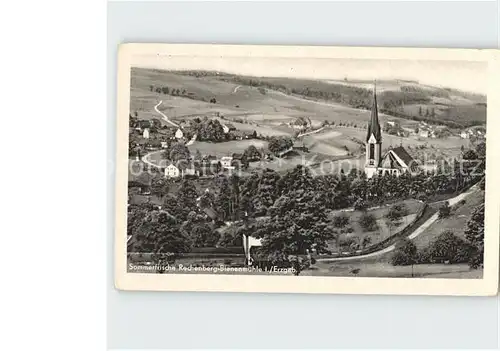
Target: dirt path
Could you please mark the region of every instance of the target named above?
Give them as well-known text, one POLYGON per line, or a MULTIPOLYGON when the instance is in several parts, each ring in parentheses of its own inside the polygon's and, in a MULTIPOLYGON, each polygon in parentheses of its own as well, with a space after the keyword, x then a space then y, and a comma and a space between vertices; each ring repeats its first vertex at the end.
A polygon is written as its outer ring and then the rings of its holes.
POLYGON ((157 151, 153 151, 145 155, 141 158, 142 162, 143 162, 149 165, 157 168, 161 168, 160 166, 154 163, 149 160, 151 155, 162 152, 164 152, 164 150, 155 150, 157 151))
POLYGON ((179 125, 178 125, 170 120, 165 114, 158 110, 158 105, 159 107, 162 103, 162 99, 155 107, 154 105, 154 110, 163 117, 164 120, 168 123, 174 126, 179 128, 179 125))
POLYGON ((326 128, 324 127, 322 127, 318 129, 313 131, 308 132, 301 134, 300 134, 296 137, 298 138, 309 135, 317 133, 323 130, 324 129, 326 128))

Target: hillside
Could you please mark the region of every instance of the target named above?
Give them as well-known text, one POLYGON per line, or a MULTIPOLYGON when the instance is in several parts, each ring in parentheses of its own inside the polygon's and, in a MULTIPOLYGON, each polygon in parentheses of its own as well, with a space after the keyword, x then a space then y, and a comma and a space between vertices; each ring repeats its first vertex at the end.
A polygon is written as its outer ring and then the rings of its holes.
MULTIPOLYGON (((377 82, 378 102, 382 112, 399 117, 418 120, 422 120, 435 124, 441 123, 458 128, 486 123, 486 96, 462 91, 455 89, 430 86, 413 81, 397 80, 382 80, 377 82)), ((285 78, 239 76, 220 72, 188 71, 181 71, 174 74, 197 79, 201 81, 221 81, 237 85, 259 88, 263 91, 268 90, 273 90, 289 95, 299 96, 311 99, 336 103, 360 109, 369 109, 371 105, 373 82, 358 80, 327 80, 323 81, 303 79, 285 78)))

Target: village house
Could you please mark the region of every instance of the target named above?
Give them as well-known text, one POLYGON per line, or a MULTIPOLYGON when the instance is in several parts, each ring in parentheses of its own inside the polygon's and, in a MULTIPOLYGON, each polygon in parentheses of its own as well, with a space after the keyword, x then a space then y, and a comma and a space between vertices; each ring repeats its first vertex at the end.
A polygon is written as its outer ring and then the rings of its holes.
POLYGON ((369 179, 375 175, 382 175, 389 174, 398 176, 405 172, 409 172, 413 173, 418 171, 418 165, 414 159, 410 156, 403 146, 391 149, 384 155, 382 155, 382 135, 378 115, 378 111, 375 86, 374 89, 372 107, 370 121, 367 129, 366 144, 366 154, 365 173, 369 179))
POLYGON ((307 152, 309 151, 305 144, 303 140, 301 141, 295 140, 293 144, 293 149, 295 150, 307 152))
POLYGON ((150 131, 149 128, 145 128, 143 131, 143 138, 148 139, 149 139, 150 135, 150 131))
POLYGON ((236 140, 239 140, 248 139, 248 135, 241 131, 232 131, 229 133, 230 139, 236 140))
POLYGON ((165 177, 170 178, 176 178, 188 176, 199 176, 200 172, 199 171, 199 167, 196 167, 194 163, 190 161, 184 161, 180 160, 177 164, 170 163, 165 169, 165 177))
POLYGON ((168 178, 178 178, 181 174, 179 168, 175 166, 175 165, 171 163, 165 169, 165 177, 168 178))
POLYGON ((175 137, 176 139, 180 139, 183 138, 184 134, 182 130, 179 127, 175 133, 175 137))
POLYGON ((220 161, 223 168, 230 169, 232 168, 232 164, 233 158, 232 156, 225 156, 221 158, 220 161))
POLYGON ((423 127, 419 129, 419 136, 423 138, 429 138, 431 134, 429 129, 425 128, 423 128, 423 127))

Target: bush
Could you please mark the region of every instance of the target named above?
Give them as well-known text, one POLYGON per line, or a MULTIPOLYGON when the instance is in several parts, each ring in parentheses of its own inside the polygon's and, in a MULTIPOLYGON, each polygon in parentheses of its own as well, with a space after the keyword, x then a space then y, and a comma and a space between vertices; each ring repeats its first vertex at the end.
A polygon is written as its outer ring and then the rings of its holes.
POLYGON ((367 213, 363 213, 360 218, 359 221, 360 226, 366 231, 371 231, 376 230, 378 226, 377 225, 376 220, 373 214, 367 213))
POLYGON ((353 206, 355 210, 363 211, 367 209, 368 205, 366 201, 364 199, 358 198, 355 202, 353 206))
POLYGON ((439 209, 439 215, 438 215, 440 219, 449 217, 451 213, 451 208, 448 201, 446 201, 439 209))
POLYGON ((394 204, 388 211, 385 217, 391 222, 395 224, 399 223, 401 221, 402 217, 408 215, 408 210, 405 204, 401 203, 402 204, 394 204))
POLYGON ((429 245, 420 255, 420 260, 424 263, 463 263, 468 262, 470 256, 473 254, 474 248, 464 240, 455 235, 450 231, 445 231, 432 242, 429 245))
POLYGON ((396 248, 391 260, 392 265, 396 266, 405 265, 411 265, 416 263, 418 258, 417 249, 414 243, 407 239, 402 239, 396 246, 396 248))

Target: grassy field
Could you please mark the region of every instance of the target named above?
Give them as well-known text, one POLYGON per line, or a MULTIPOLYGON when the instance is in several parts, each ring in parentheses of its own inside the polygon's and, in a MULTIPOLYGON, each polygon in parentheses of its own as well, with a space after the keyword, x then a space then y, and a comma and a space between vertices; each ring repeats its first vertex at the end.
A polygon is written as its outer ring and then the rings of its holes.
POLYGON ((202 155, 213 155, 219 157, 226 156, 230 156, 234 153, 243 153, 250 145, 254 145, 258 149, 263 148, 267 148, 267 141, 255 139, 250 139, 246 140, 240 140, 228 141, 220 143, 202 142, 196 142, 189 146, 188 147, 193 156, 198 149, 202 155))
POLYGON ((456 279, 460 278, 471 279, 482 279, 483 269, 473 270, 469 268, 467 264, 420 264, 412 266, 395 266, 381 258, 380 262, 366 263, 352 262, 346 263, 342 262, 332 263, 317 263, 310 269, 300 274, 302 275, 334 276, 343 277, 349 276, 354 277, 379 277, 402 278, 443 278, 456 279))
POLYGON ((439 219, 417 237, 413 241, 420 250, 425 247, 440 234, 444 231, 449 230, 453 231, 454 234, 462 238, 465 238, 464 232, 466 228, 467 223, 474 208, 484 202, 484 191, 477 189, 465 199, 465 204, 458 204, 453 207, 450 217, 443 219, 439 219))
MULTIPOLYGON (((417 212, 422 209, 423 205, 421 202, 414 200, 406 200, 401 202, 408 208, 408 215, 402 218, 401 222, 397 225, 393 226, 384 218, 391 205, 386 205, 379 208, 368 210, 367 213, 373 215, 378 226, 372 230, 367 231, 358 223, 363 213, 362 211, 333 211, 328 215, 331 222, 336 215, 344 214, 349 217, 349 223, 348 227, 352 228, 352 232, 347 234, 342 234, 340 237, 340 241, 348 239, 354 239, 356 243, 362 243, 364 238, 369 237, 371 240, 370 245, 380 242, 397 233, 409 225, 415 220, 417 212)), ((335 252, 339 251, 335 240, 329 241, 329 249, 335 252)))
MULTIPOLYGON (((307 143, 313 145, 311 149, 313 153, 335 157, 344 156, 349 152, 357 155, 361 151, 360 144, 364 142, 366 137, 366 130, 362 128, 368 123, 370 112, 337 103, 315 100, 295 95, 288 95, 282 92, 239 84, 235 82, 225 81, 216 76, 197 77, 177 74, 172 72, 150 69, 132 68, 131 101, 131 112, 137 111, 140 119, 160 118, 153 107, 160 101, 164 101, 158 108, 173 120, 178 121, 206 115, 214 116, 218 113, 224 115, 226 121, 231 121, 237 129, 244 131, 255 131, 263 136, 280 135, 294 135, 294 130, 285 125, 299 117, 309 118, 315 127, 324 121, 356 124, 359 128, 334 127, 329 135, 328 131, 303 138, 307 143), (164 87, 185 91, 183 97, 154 92, 156 87, 164 87), (217 104, 209 103, 210 98, 216 98, 217 104)), ((406 147, 428 146, 430 153, 437 154, 446 157, 454 157, 459 154, 461 145, 468 146, 468 141, 458 138, 436 139, 421 139, 415 136, 403 138, 383 133, 383 149, 402 144, 406 147)), ((319 86, 338 89, 340 82, 330 83, 282 78, 269 78, 272 82, 300 87, 305 85, 311 88, 319 86)), ((382 125, 387 120, 399 121, 402 125, 412 125, 414 121, 379 114, 382 125)), ((381 90, 396 89, 407 82, 389 82, 382 83, 381 90)), ((460 102, 460 107, 470 107, 471 98, 465 97, 445 98, 460 102)), ((368 82, 358 81, 348 83, 362 86, 368 82)), ((461 96, 457 93, 448 94, 454 96, 461 96)), ((426 88, 432 92, 432 87, 426 88)))

